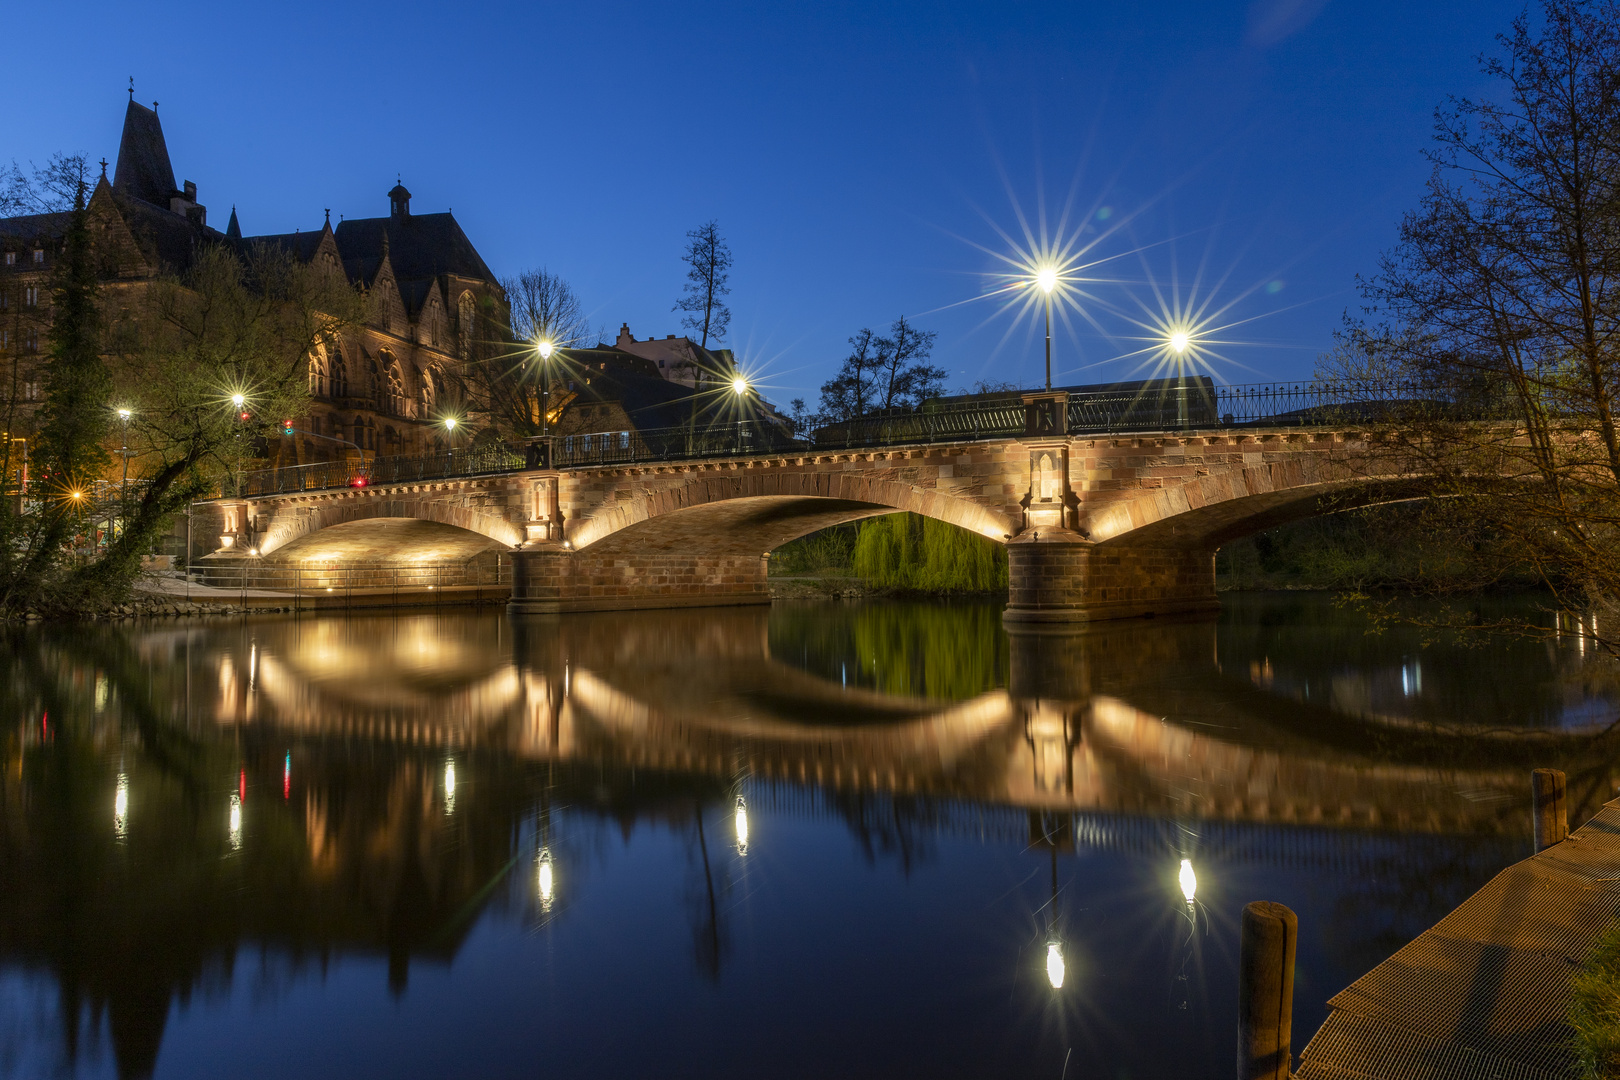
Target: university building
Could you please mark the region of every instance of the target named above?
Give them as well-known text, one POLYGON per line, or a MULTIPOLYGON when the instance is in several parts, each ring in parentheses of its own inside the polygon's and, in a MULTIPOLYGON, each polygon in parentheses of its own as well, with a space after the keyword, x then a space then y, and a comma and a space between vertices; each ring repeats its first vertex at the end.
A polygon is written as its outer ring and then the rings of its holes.
MULTIPOLYGON (((128 104, 116 163, 110 181, 104 163, 87 208, 104 290, 114 291, 185 271, 203 245, 222 242, 245 253, 258 243, 284 248, 306 262, 328 262, 369 295, 367 320, 330 354, 318 349, 309 366, 311 405, 294 438, 270 441, 267 448, 274 465, 422 453, 444 446, 437 406, 453 371, 497 347, 507 320, 506 296, 499 283, 451 213, 412 214, 411 193, 400 183, 387 193, 387 215, 324 221, 318 228, 286 234, 244 235, 234 206, 224 232, 212 227, 195 182, 177 183, 157 113, 131 100, 128 104)), ((0 219, 0 398, 16 406, 15 435, 30 430, 29 415, 40 399, 41 367, 46 351, 52 276, 72 214, 57 212, 0 219)))

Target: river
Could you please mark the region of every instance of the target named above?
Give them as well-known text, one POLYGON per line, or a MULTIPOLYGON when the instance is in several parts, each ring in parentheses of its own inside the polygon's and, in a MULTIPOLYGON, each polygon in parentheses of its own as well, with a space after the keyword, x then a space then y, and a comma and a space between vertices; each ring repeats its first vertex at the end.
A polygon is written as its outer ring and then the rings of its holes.
MULTIPOLYGON (((1299 913, 1295 1052, 1325 1018, 1326 1000, 1529 851, 1528 771, 1542 764, 1566 769, 1576 822, 1615 794, 1620 681, 1573 626, 1549 641, 1502 637, 1472 643, 1397 625, 1371 635, 1365 617, 1318 594, 1229 595, 1217 619, 1106 623, 1074 636, 1008 636, 994 604, 821 603, 514 620, 490 610, 11 629, 0 665, 0 1076, 317 1077, 1231 1077, 1235 1047, 1237 920, 1247 900, 1281 900, 1299 913)), ((1534 612, 1534 598, 1484 601, 1477 616, 1534 612)))

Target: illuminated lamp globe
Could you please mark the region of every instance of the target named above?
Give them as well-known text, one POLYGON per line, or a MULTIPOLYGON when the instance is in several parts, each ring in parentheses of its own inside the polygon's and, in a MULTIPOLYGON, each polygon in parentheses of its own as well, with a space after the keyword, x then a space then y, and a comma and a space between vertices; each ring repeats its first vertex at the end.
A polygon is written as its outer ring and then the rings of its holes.
POLYGON ((454 418, 447 418, 444 423, 448 431, 454 432, 457 422, 454 418))
POLYGON ((732 380, 731 386, 734 392, 739 396, 745 395, 748 391, 749 385, 747 381, 744 377, 739 375, 732 380))
POLYGON ((1189 335, 1184 331, 1175 331, 1169 336, 1168 343, 1171 350, 1178 354, 1185 353, 1189 347, 1190 343, 1189 335))
POLYGON ((542 360, 547 360, 551 356, 554 349, 554 345, 551 341, 543 339, 537 342, 537 350, 542 360))
POLYGON ((237 394, 233 394, 231 399, 233 404, 236 408, 241 409, 245 403, 245 395, 238 393, 237 394))
POLYGON ((1058 278, 1057 270, 1052 267, 1046 267, 1039 270, 1036 276, 1036 284, 1049 296, 1054 290, 1057 284, 1058 278))
POLYGON ((125 408, 117 409, 117 414, 121 421, 127 422, 131 417, 132 414, 130 409, 125 408))
POLYGON ((1048 943, 1046 962, 1046 972, 1051 987, 1055 990, 1062 989, 1067 971, 1060 941, 1053 940, 1048 943))

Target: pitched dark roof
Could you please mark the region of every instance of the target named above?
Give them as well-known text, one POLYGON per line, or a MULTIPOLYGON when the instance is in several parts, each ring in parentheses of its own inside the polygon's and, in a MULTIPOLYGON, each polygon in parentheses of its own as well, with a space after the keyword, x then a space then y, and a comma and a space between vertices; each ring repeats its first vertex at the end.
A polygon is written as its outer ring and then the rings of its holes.
POLYGON ((345 267, 351 278, 370 284, 380 267, 385 236, 395 276, 401 282, 428 279, 445 273, 492 282, 496 279, 451 214, 447 213, 343 220, 334 232, 345 267))
POLYGON ((225 237, 229 240, 241 240, 242 236, 235 206, 233 205, 230 218, 225 233, 225 237))
POLYGON ((0 237, 30 240, 41 238, 57 239, 65 235, 72 215, 71 211, 24 215, 0 219, 0 237))
POLYGON ((199 225, 186 217, 140 199, 120 196, 115 192, 116 204, 124 220, 143 252, 163 269, 177 271, 188 267, 200 245, 207 241, 224 239, 217 230, 199 225))
MULTIPOLYGON (((256 245, 282 248, 288 251, 301 262, 311 261, 319 246, 324 233, 320 229, 306 232, 302 231, 291 234, 270 234, 241 238, 238 247, 244 253, 256 245)), ((233 211, 233 224, 235 219, 233 211)))
POLYGON ((172 167, 157 113, 130 100, 127 108, 113 182, 115 192, 167 209, 170 199, 177 189, 172 167))
MULTIPOLYGON (((611 347, 572 349, 567 351, 554 378, 571 387, 579 395, 568 408, 611 402, 619 403, 639 431, 678 427, 688 423, 692 415, 692 388, 662 378, 652 361, 611 347)), ((722 417, 726 398, 705 390, 699 392, 697 426, 702 428, 722 417)))

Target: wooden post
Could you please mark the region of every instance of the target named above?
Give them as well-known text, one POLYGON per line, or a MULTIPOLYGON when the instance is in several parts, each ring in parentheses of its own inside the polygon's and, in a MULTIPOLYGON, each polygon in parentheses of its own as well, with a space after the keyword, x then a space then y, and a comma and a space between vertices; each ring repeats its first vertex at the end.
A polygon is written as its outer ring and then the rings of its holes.
POLYGON ((1291 1018, 1298 917, 1281 903, 1258 901, 1245 905, 1241 921, 1237 1080, 1287 1080, 1291 1075, 1291 1018))
POLYGON ((1568 819, 1566 797, 1566 776, 1561 770, 1537 769, 1532 771, 1532 796, 1534 849, 1537 854, 1564 840, 1568 834, 1568 819))

